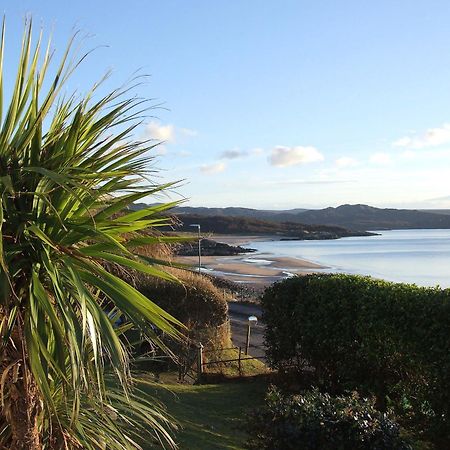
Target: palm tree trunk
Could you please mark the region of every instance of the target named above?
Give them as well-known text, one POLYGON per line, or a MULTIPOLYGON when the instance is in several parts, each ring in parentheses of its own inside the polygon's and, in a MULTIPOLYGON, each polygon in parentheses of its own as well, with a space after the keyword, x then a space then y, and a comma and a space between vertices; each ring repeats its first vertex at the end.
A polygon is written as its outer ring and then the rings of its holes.
POLYGON ((5 400, 3 413, 10 426, 11 436, 11 450, 40 450, 42 447, 38 424, 39 413, 41 412, 41 403, 38 389, 32 373, 29 369, 28 360, 24 344, 23 325, 21 318, 17 318, 16 326, 9 343, 6 347, 2 364, 2 378, 5 376, 4 392, 5 400))

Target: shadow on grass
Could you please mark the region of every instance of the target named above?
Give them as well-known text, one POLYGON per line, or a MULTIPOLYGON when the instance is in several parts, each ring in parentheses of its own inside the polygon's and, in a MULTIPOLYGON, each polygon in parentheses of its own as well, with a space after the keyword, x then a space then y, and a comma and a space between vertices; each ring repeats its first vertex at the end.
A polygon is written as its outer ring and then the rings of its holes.
POLYGON ((247 382, 200 385, 181 385, 177 384, 146 387, 145 389, 164 403, 168 411, 178 422, 181 428, 176 438, 181 450, 242 449, 247 437, 244 430, 246 413, 253 408, 262 405, 267 387, 267 380, 258 379, 247 382))

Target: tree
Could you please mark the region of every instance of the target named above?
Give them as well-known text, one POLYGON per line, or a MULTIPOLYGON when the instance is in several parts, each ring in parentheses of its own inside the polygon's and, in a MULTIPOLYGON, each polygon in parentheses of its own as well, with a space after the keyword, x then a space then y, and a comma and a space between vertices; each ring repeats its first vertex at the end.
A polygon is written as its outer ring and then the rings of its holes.
POLYGON ((174 203, 162 204, 133 212, 126 208, 133 202, 162 192, 171 186, 152 182, 148 168, 152 157, 148 155, 154 144, 131 140, 132 133, 139 124, 143 100, 129 97, 129 87, 118 89, 96 100, 98 83, 83 97, 61 95, 61 89, 83 58, 74 57, 72 39, 52 77, 53 57, 50 46, 42 47, 42 32, 34 44, 31 20, 25 28, 15 84, 7 106, 3 92, 3 60, 5 29, 3 24, 0 48, 0 368, 2 410, 0 416, 0 441, 2 448, 25 449, 57 448, 116 449, 136 448, 135 435, 142 429, 151 429, 156 438, 173 444, 165 428, 169 422, 154 404, 133 394, 133 379, 129 367, 129 357, 121 334, 132 326, 153 343, 160 345, 157 329, 173 338, 180 338, 180 323, 106 268, 120 266, 155 276, 172 279, 161 267, 161 262, 139 255, 138 247, 172 239, 139 231, 155 229, 168 223, 164 214, 174 203), (118 316, 127 318, 128 322, 120 326, 116 325, 118 316))

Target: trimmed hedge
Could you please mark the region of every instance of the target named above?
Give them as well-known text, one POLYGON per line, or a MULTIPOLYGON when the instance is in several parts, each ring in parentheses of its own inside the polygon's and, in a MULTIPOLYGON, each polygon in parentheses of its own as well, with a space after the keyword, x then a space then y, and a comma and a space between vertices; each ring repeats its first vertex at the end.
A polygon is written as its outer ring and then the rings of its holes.
POLYGON ((357 390, 376 395, 381 408, 391 401, 406 414, 418 415, 425 426, 439 424, 440 433, 450 434, 450 291, 437 288, 423 288, 413 285, 392 283, 366 277, 334 274, 316 274, 287 279, 268 288, 262 298, 269 363, 274 368, 283 369, 295 367, 300 369, 307 365, 312 366, 319 381, 331 391, 357 390))
POLYGON ((265 450, 332 450, 341 449, 364 450, 411 450, 411 446, 400 436, 400 427, 386 415, 376 410, 372 401, 367 399, 360 399, 357 395, 333 397, 327 394, 323 394, 316 390, 297 395, 284 395, 275 389, 270 389, 266 397, 266 405, 252 413, 247 421, 248 433, 250 437, 245 446, 250 449, 265 450))

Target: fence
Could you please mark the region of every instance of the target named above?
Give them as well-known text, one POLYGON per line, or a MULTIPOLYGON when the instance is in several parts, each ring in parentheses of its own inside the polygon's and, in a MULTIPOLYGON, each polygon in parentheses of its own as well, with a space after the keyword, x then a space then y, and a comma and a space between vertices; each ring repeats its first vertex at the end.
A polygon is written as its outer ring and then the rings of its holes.
MULTIPOLYGON (((228 368, 234 363, 237 367, 237 372, 238 376, 244 376, 243 363, 247 361, 266 361, 264 349, 261 349, 264 353, 257 356, 253 356, 245 353, 242 347, 235 346, 231 347, 215 349, 206 349, 200 342, 195 348, 191 348, 183 364, 180 364, 179 373, 180 381, 184 381, 187 377, 196 382, 202 382, 206 373, 210 373, 215 371, 210 369, 215 367, 221 369, 228 368)), ((253 349, 258 349, 258 347, 253 347, 253 349)))

